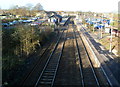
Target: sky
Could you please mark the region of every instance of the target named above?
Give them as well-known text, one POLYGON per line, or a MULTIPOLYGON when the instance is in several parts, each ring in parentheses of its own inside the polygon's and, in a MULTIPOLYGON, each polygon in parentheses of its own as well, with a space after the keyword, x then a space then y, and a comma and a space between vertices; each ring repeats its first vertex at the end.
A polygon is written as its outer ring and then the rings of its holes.
POLYGON ((42 7, 43 5, 44 10, 51 11, 59 11, 57 10, 62 11, 85 11, 100 12, 117 12, 118 10, 118 4, 119 0, 0 0, 0 8, 5 9, 7 9, 13 6, 14 5, 23 6, 29 3, 31 3, 33 6, 38 3, 41 3, 42 7))

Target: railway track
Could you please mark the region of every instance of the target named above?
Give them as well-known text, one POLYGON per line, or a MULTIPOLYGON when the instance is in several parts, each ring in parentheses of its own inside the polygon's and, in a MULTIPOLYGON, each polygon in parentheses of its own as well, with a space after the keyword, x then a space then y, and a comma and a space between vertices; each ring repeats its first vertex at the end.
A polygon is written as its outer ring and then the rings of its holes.
MULTIPOLYGON (((95 69, 90 58, 85 46, 79 32, 77 31, 76 26, 75 28, 73 24, 69 26, 71 27, 71 28, 67 30, 64 30, 59 38, 59 39, 55 45, 52 51, 48 56, 48 54, 44 55, 49 57, 48 58, 47 61, 43 61, 46 63, 43 66, 42 70, 40 72, 38 71, 36 72, 39 72, 39 75, 35 78, 38 78, 33 86, 34 87, 52 87, 63 86, 67 85, 71 87, 77 86, 78 87, 99 87, 101 86, 95 71, 95 69), (66 43, 67 41, 68 43, 68 48, 66 44, 66 43), (61 80, 62 84, 61 86, 61 84, 59 80, 61 80), (64 61, 61 60, 65 59, 64 60, 64 61), (68 33, 69 30, 69 35, 68 33), (63 63, 64 62, 65 62, 67 63, 63 63), (63 65, 62 67, 62 63, 63 65), (62 72, 61 70, 62 68, 62 72), (65 67, 64 65, 65 64, 65 67)), ((37 63, 35 69, 33 69, 31 73, 34 74, 36 71, 37 67, 41 63, 37 63)), ((29 74, 26 79, 30 80, 29 79, 28 77, 31 77, 31 74, 29 74)))
POLYGON ((78 50, 80 65, 81 78, 82 76, 81 80, 82 78, 82 86, 84 87, 88 86, 87 87, 91 86, 100 87, 100 85, 95 71, 91 61, 89 57, 88 53, 84 44, 81 37, 79 32, 74 28, 73 33, 74 31, 74 37, 76 42, 76 46, 78 50))
POLYGON ((75 53, 76 48, 75 50, 76 45, 75 47, 75 42, 73 41, 75 41, 73 36, 73 32, 71 28, 69 27, 66 38, 67 38, 65 42, 65 44, 63 52, 60 63, 57 74, 55 81, 55 85, 52 87, 68 87, 66 86, 71 87, 80 87, 81 84, 79 68, 77 64, 76 63, 77 60, 75 56, 76 52, 75 53))
POLYGON ((55 47, 48 59, 40 75, 39 76, 38 80, 36 81, 38 82, 36 82, 34 87, 52 87, 54 84, 55 77, 58 69, 58 67, 62 53, 64 47, 65 39, 66 35, 66 31, 64 31, 65 33, 63 33, 59 41, 57 42, 55 47))
MULTIPOLYGON (((60 35, 56 38, 58 38, 57 43, 56 41, 54 42, 49 46, 42 50, 42 52, 40 52, 40 56, 39 54, 40 58, 38 58, 38 60, 27 75, 26 75, 24 79, 23 77, 23 79, 20 83, 20 85, 21 87, 32 86, 34 87, 34 83, 36 87, 37 86, 38 78, 37 80, 38 76, 40 78, 40 76, 39 76, 41 73, 42 71, 43 73, 42 68, 44 71, 44 69, 47 64, 48 63, 49 66, 50 64, 48 62, 48 60, 49 62, 52 58, 50 57, 53 57, 54 54, 54 58, 55 57, 54 53, 58 51, 59 51, 59 49, 57 50, 58 47, 62 37, 62 41, 63 39, 64 34, 62 33, 64 33, 64 29, 60 31, 60 35)), ((59 56, 63 55, 62 54, 62 49, 61 51, 59 56)), ((57 63, 57 60, 55 60, 54 63, 54 65, 56 61, 57 63)), ((59 65, 55 66, 58 67, 58 66, 59 65)), ((57 54, 56 55, 57 57, 57 54)))
POLYGON ((64 86, 75 87, 100 87, 100 84, 97 76, 93 66, 86 49, 81 37, 80 38, 79 32, 74 28, 76 27, 71 27, 74 25, 70 25, 69 28, 69 34, 67 35, 67 39, 65 45, 62 57, 60 63, 56 78, 55 84, 54 87, 60 87, 64 86))
MULTIPOLYGON (((96 71, 99 72, 98 77, 100 74, 101 78, 98 78, 101 79, 99 82, 102 84, 104 84, 106 87, 113 87, 116 86, 117 87, 118 84, 117 81, 114 79, 114 77, 111 77, 111 76, 114 76, 109 72, 109 69, 107 69, 108 68, 101 65, 101 67, 96 71), (109 72, 108 74, 107 72, 109 72), (101 79, 102 77, 103 79, 101 79), (108 71, 107 70, 108 70, 108 71), (111 74, 111 75, 110 74, 111 74), (104 78, 103 77, 104 77, 104 78), (104 80, 103 80, 104 79, 104 80), (101 80, 102 80, 102 81, 101 80)), ((89 32, 87 32, 87 30, 83 27, 83 25, 81 24, 80 25, 82 29, 80 30, 83 33, 83 35, 85 35, 87 37, 88 34, 89 32)), ((100 55, 96 53, 96 51, 92 48, 95 51, 94 54, 95 54, 95 56, 97 56, 98 58, 100 58, 100 55)), ((88 40, 88 38, 86 39, 88 41, 88 43, 90 43, 90 39, 88 40)), ((103 58, 104 59, 104 57, 103 58)), ((102 56, 101 57, 102 57, 102 56)), ((109 65, 108 65, 109 66, 109 65)))

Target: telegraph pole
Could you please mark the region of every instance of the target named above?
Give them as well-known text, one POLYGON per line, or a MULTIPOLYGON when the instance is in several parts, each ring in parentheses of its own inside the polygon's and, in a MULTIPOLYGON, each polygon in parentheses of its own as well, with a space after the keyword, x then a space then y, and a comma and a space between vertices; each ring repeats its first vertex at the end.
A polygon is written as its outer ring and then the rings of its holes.
POLYGON ((111 27, 111 31, 110 42, 110 47, 109 52, 112 52, 112 25, 111 27))
POLYGON ((102 31, 103 27, 102 29, 103 25, 103 14, 102 16, 102 20, 101 31, 101 39, 103 35, 102 36, 102 31))
POLYGON ((113 16, 112 19, 111 28, 111 32, 110 41, 110 47, 109 52, 112 52, 112 33, 113 27, 112 26, 114 26, 113 20, 113 16))
POLYGON ((101 39, 103 35, 102 34, 102 24, 101 27, 101 39))
MULTIPOLYGON (((94 31, 94 22, 93 24, 93 33, 94 31)), ((94 20, 94 13, 93 15, 93 22, 94 20)))

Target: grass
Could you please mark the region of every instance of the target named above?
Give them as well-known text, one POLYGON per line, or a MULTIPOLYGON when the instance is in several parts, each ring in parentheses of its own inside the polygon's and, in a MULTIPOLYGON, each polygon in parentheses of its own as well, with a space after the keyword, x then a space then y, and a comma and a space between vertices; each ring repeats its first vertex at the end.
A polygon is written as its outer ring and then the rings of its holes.
MULTIPOLYGON (((107 50, 111 49, 110 48, 110 36, 109 38, 110 34, 108 33, 104 33, 103 32, 102 37, 104 37, 98 40, 100 44, 102 44, 105 48, 107 50)), ((113 37, 112 40, 112 49, 118 50, 118 37, 113 37)), ((96 35, 96 36, 100 35, 100 33, 98 29, 97 30, 96 29, 94 33, 92 30, 93 29, 90 29, 86 30, 92 34, 96 35)))
MULTIPOLYGON (((101 39, 99 41, 108 51, 110 48, 110 37, 105 37, 101 39)), ((117 42, 118 44, 118 38, 117 37, 113 37, 112 40, 112 49, 116 49, 116 51, 118 47, 117 42)))

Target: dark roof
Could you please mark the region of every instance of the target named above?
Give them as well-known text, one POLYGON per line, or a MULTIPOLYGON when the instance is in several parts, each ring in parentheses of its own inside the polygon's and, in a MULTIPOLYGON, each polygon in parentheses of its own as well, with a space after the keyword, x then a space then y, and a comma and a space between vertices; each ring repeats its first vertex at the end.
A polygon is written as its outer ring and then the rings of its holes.
POLYGON ((55 17, 62 18, 62 16, 60 15, 55 15, 55 17))
POLYGON ((53 17, 58 18, 62 18, 62 16, 60 15, 54 15, 49 18, 53 17))
POLYGON ((58 14, 56 12, 52 11, 44 11, 48 14, 53 14, 51 13, 58 14))

